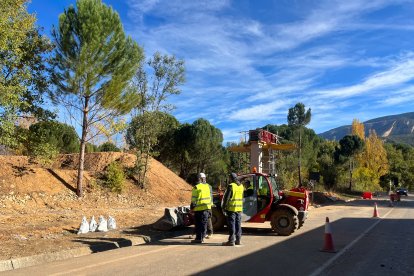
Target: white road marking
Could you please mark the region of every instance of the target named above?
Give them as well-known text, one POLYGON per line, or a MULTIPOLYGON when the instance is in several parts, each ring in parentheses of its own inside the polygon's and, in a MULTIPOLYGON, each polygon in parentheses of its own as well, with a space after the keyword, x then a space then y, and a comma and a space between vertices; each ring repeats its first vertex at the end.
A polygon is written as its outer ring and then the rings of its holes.
POLYGON ((364 236, 370 232, 377 225, 381 222, 381 218, 384 218, 388 216, 394 209, 390 209, 384 216, 380 218, 372 225, 354 240, 345 247, 342 250, 335 254, 335 256, 330 259, 320 267, 308 276, 316 276, 323 272, 323 271, 337 259, 340 257, 353 246, 364 236))

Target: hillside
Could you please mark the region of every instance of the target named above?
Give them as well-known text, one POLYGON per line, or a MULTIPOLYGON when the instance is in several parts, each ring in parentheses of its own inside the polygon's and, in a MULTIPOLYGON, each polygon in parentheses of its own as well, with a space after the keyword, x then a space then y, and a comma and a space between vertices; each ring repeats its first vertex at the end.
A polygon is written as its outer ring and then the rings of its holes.
MULTIPOLYGON (((406 143, 414 146, 414 112, 413 112, 396 115, 393 115, 381 117, 369 120, 363 123, 365 127, 365 135, 368 136, 370 130, 375 130, 378 136, 382 137, 383 139, 400 143, 406 143)), ((330 140, 339 140, 345 136, 351 133, 351 125, 346 125, 328 131, 318 135, 324 138, 330 140)))
POLYGON ((133 165, 135 161, 135 156, 130 154, 116 153, 92 153, 86 155, 84 186, 85 196, 79 200, 75 194, 77 154, 63 155, 53 164, 52 169, 46 169, 35 163, 31 163, 28 157, 22 156, 0 156, 0 241, 2 248, 0 255, 0 260, 20 256, 24 256, 72 248, 80 246, 79 237, 75 234, 80 224, 83 215, 89 219, 93 216, 97 219, 100 214, 106 217, 110 215, 116 218, 119 229, 138 228, 152 224, 162 216, 165 207, 173 207, 183 205, 188 205, 191 198, 191 186, 157 161, 151 160, 148 176, 149 184, 145 190, 140 189, 131 182, 125 182, 125 190, 120 194, 112 193, 98 183, 97 177, 111 161, 117 160, 127 167, 133 165))

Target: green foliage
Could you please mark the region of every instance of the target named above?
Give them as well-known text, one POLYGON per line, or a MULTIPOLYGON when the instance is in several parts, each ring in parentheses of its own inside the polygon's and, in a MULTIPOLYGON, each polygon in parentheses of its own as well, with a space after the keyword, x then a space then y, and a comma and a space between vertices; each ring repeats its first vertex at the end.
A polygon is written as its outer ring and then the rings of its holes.
MULTIPOLYGON (((56 88, 50 96, 55 103, 64 104, 74 118, 81 114, 82 135, 80 141, 80 153, 83 157, 90 129, 95 125, 106 118, 119 116, 125 114, 138 105, 140 98, 136 90, 127 87, 131 79, 141 65, 143 58, 143 52, 136 42, 125 35, 121 21, 117 12, 107 5, 103 4, 101 0, 77 0, 76 7, 70 6, 59 16, 59 24, 52 32, 56 47, 51 63, 53 67, 52 74, 52 80, 56 88)), ((82 170, 83 164, 79 164, 79 171, 77 183, 77 195, 82 197, 82 170)))
POLYGON ((106 142, 102 144, 99 147, 99 152, 120 152, 121 150, 114 144, 110 142, 106 142))
POLYGON ((338 169, 335 163, 334 155, 335 151, 339 144, 335 141, 323 141, 320 145, 317 158, 318 170, 320 173, 322 180, 323 178, 323 183, 326 188, 331 189, 334 187, 337 182, 338 174, 338 169))
POLYGON ((336 161, 340 162, 347 158, 351 157, 360 152, 363 148, 365 144, 364 142, 359 136, 355 135, 345 135, 339 142, 340 146, 337 150, 335 155, 336 161))
POLYGON ((29 127, 28 142, 29 148, 29 152, 33 152, 33 149, 38 147, 38 145, 44 144, 48 144, 52 147, 56 148, 57 152, 62 154, 69 153, 74 153, 79 151, 79 139, 77 134, 74 128, 65 124, 54 121, 47 121, 45 122, 41 122, 34 124, 29 127))
POLYGON ((385 147, 390 168, 390 174, 383 178, 382 185, 384 188, 389 189, 389 184, 390 180, 394 186, 399 186, 408 188, 410 190, 414 190, 414 148, 405 144, 387 143, 385 147))
POLYGON ((31 150, 31 156, 40 164, 45 167, 50 167, 48 166, 52 165, 59 153, 59 151, 54 144, 50 144, 50 143, 45 142, 43 143, 38 143, 34 145, 32 145, 31 150))
POLYGON ((204 171, 211 176, 215 175, 215 179, 210 179, 209 182, 219 182, 218 176, 228 171, 227 170, 226 165, 223 159, 225 155, 225 151, 222 146, 223 137, 221 131, 213 126, 206 119, 197 119, 192 125, 186 124, 182 125, 176 132, 175 137, 176 154, 179 159, 177 163, 180 167, 178 167, 180 176, 186 179, 190 174, 204 171))
POLYGON ((0 28, 1 32, 0 39, 0 144, 12 147, 16 147, 20 138, 15 136, 16 134, 14 127, 15 122, 18 116, 23 113, 30 113, 39 118, 51 117, 53 114, 42 109, 39 105, 43 103, 42 96, 48 85, 48 78, 46 73, 45 56, 51 51, 52 46, 48 39, 40 35, 38 30, 35 25, 35 16, 28 14, 27 9, 27 0, 4 0, 1 5, 0 14, 0 28))
POLYGON ((226 151, 224 155, 225 161, 226 159, 226 164, 228 164, 228 171, 231 172, 244 173, 249 171, 250 169, 250 158, 249 153, 245 153, 233 152, 228 149, 231 147, 241 145, 241 142, 240 144, 232 143, 227 143, 226 147, 226 151))
POLYGON ((123 191, 125 179, 125 174, 122 167, 119 163, 115 162, 111 162, 106 169, 105 180, 105 184, 111 191, 119 193, 123 191))
MULTIPOLYGON (((323 140, 311 129, 302 126, 301 135, 301 174, 306 178, 310 171, 317 171, 321 172, 318 162, 318 152, 323 140)), ((299 178, 298 169, 298 152, 291 150, 293 151, 281 151, 277 153, 276 171, 279 177, 279 182, 287 187, 291 187, 294 185, 291 179, 296 179, 297 183, 299 178)), ((267 125, 261 128, 278 135, 282 144, 288 143, 291 144, 298 140, 298 126, 282 124, 284 125, 267 125)))
POLYGON ((305 126, 310 123, 311 117, 311 111, 310 107, 306 112, 305 107, 306 106, 302 103, 297 103, 295 106, 289 109, 288 114, 287 120, 289 126, 294 126, 296 127, 305 126))
POLYGON ((130 127, 127 132, 127 141, 131 146, 137 150, 137 167, 135 171, 139 172, 137 183, 142 187, 145 187, 146 178, 146 174, 148 170, 149 160, 150 156, 158 156, 163 151, 167 151, 171 148, 158 140, 163 139, 171 143, 171 139, 167 136, 170 128, 174 127, 178 124, 175 119, 162 111, 169 112, 174 107, 164 104, 168 96, 180 94, 179 86, 184 83, 184 62, 181 60, 176 60, 175 56, 161 55, 157 51, 147 64, 149 68, 140 67, 135 76, 131 88, 137 91, 140 96, 140 103, 136 107, 138 115, 133 120, 130 127), (147 73, 152 71, 151 76, 147 73))
POLYGON ((90 153, 99 152, 100 151, 98 146, 91 143, 86 143, 85 147, 85 151, 86 153, 90 153))
MULTIPOLYGON (((355 165, 355 156, 363 150, 365 144, 363 140, 359 136, 355 135, 345 135, 339 142, 339 147, 336 147, 334 154, 335 163, 338 165, 337 168, 341 166, 344 173, 347 171, 349 174, 349 185, 348 190, 352 190, 353 175, 352 176, 355 165), (348 161, 348 165, 346 164, 348 161)), ((362 176, 368 174, 360 173, 361 179, 363 181, 365 181, 362 176)))
POLYGON ((288 123, 289 124, 287 125, 292 127, 298 131, 298 176, 299 186, 303 185, 302 184, 302 179, 301 175, 302 169, 302 131, 303 127, 310 123, 311 117, 311 111, 310 107, 306 112, 305 107, 306 106, 302 103, 297 103, 295 106, 289 109, 287 119, 288 123))

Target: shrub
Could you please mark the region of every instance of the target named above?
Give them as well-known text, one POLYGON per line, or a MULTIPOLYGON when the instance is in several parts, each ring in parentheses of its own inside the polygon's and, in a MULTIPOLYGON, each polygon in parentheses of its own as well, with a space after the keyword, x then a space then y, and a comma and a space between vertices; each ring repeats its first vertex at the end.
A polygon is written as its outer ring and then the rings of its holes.
POLYGON ((117 162, 113 162, 108 165, 106 171, 105 184, 111 191, 119 193, 122 192, 123 186, 124 186, 125 176, 122 166, 118 163, 117 162))
POLYGON ((117 147, 116 146, 116 145, 110 142, 107 142, 103 143, 103 144, 99 146, 99 151, 102 152, 120 152, 121 150, 117 147))
POLYGON ((32 147, 31 152, 31 156, 40 164, 45 167, 50 167, 48 166, 52 165, 56 158, 59 153, 59 151, 55 145, 47 143, 37 143, 36 145, 32 147))
POLYGON ((79 151, 79 140, 76 132, 74 128, 68 125, 59 122, 51 121, 46 121, 44 122, 39 122, 30 126, 28 135, 29 143, 29 152, 33 153, 31 152, 37 147, 42 146, 39 144, 48 144, 53 146, 61 153, 73 153, 79 151))

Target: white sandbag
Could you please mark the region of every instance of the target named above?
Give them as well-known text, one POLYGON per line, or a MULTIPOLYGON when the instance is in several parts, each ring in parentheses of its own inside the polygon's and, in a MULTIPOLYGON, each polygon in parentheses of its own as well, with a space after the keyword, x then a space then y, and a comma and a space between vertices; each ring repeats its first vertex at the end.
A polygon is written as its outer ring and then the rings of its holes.
POLYGON ((108 230, 111 230, 116 229, 116 222, 114 218, 110 216, 109 215, 108 222, 108 230))
POLYGON ((84 234, 89 232, 89 225, 85 216, 84 216, 81 223, 80 227, 77 234, 84 234))
POLYGON ((95 232, 97 228, 97 226, 98 226, 96 221, 94 217, 95 216, 92 216, 89 226, 89 231, 91 232, 95 232))
POLYGON ((97 226, 97 231, 102 232, 106 232, 108 231, 107 224, 107 220, 102 216, 100 216, 99 219, 98 228, 97 226))

